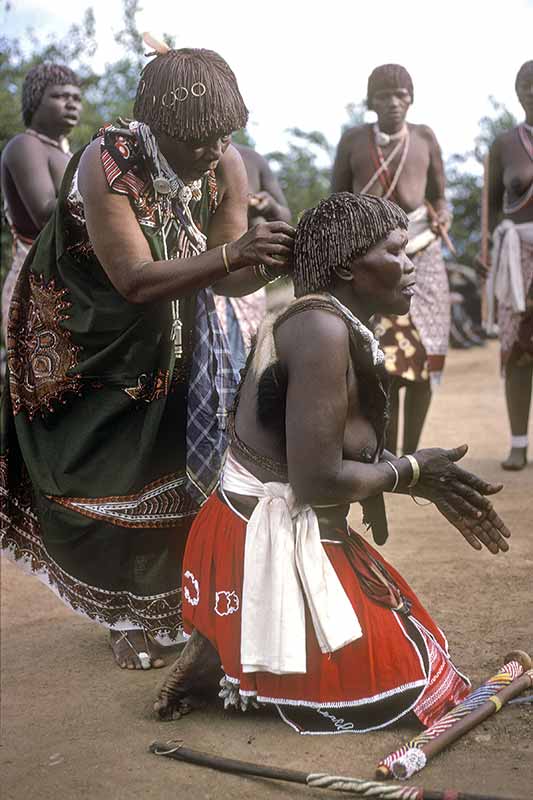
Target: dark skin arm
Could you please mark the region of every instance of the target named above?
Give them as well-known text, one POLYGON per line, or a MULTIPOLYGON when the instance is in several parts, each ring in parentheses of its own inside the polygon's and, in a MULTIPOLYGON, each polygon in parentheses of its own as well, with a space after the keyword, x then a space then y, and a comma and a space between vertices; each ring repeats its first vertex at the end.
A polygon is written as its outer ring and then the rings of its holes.
POLYGON ((262 159, 260 167, 260 182, 261 190, 255 193, 250 199, 251 213, 261 215, 270 221, 280 220, 290 224, 291 218, 291 213, 280 185, 276 177, 272 171, 266 159, 262 159))
POLYGON ((95 141, 87 149, 80 160, 79 187, 84 200, 87 228, 96 255, 117 291, 131 303, 146 303, 185 296, 197 289, 215 285, 216 291, 231 295, 247 294, 264 284, 256 278, 248 265, 260 263, 279 268, 281 259, 287 260, 292 242, 293 229, 281 222, 256 226, 261 229, 246 233, 246 202, 242 200, 246 193, 246 177, 241 160, 230 147, 221 160, 221 200, 212 220, 207 252, 190 258, 165 261, 153 261, 147 242, 136 219, 127 197, 110 192, 102 167, 99 141, 95 141), (227 254, 234 274, 227 276, 219 245, 228 242, 227 254))
POLYGON ((43 153, 44 149, 42 144, 38 139, 25 135, 20 135, 7 146, 3 156, 4 164, 17 188, 17 193, 38 230, 42 229, 52 214, 56 204, 56 190, 50 170, 47 157, 43 153))
POLYGON ((439 226, 443 226, 446 232, 449 228, 451 223, 451 217, 447 205, 445 197, 445 173, 441 149, 434 133, 428 126, 420 126, 424 135, 428 141, 430 158, 427 179, 426 195, 437 215, 437 219, 432 226, 436 233, 439 226))
POLYGON ((268 253, 276 252, 277 257, 287 259, 292 245, 293 228, 284 224, 260 225, 248 233, 247 205, 248 199, 248 184, 245 166, 236 148, 230 146, 221 160, 217 173, 217 180, 220 186, 221 201, 210 224, 208 240, 208 249, 213 249, 229 241, 227 252, 231 265, 238 267, 237 271, 229 276, 224 272, 224 277, 212 286, 217 294, 228 296, 243 296, 255 291, 264 285, 254 274, 252 269, 247 268, 248 264, 262 263, 274 268, 281 274, 286 273, 286 267, 278 261, 269 257, 268 253), (272 236, 278 244, 272 246, 272 236))
POLYGON ((332 170, 331 190, 333 192, 353 191, 353 177, 350 162, 350 147, 351 141, 350 130, 341 137, 338 145, 332 170))
MULTIPOLYGON (((487 495, 497 494, 503 488, 501 484, 493 485, 456 465, 457 461, 464 457, 469 448, 466 444, 451 450, 444 450, 440 448, 429 448, 420 450, 413 454, 419 463, 421 470, 420 480, 412 490, 407 489, 410 477, 407 484, 400 481, 396 493, 409 494, 432 501, 440 512, 463 536, 474 549, 481 550, 483 545, 494 554, 508 550, 508 545, 505 539, 510 537, 510 532, 496 513, 487 495)), ((405 458, 397 459, 393 454, 383 451, 382 460, 390 460, 396 467, 399 463, 406 462, 405 458)))

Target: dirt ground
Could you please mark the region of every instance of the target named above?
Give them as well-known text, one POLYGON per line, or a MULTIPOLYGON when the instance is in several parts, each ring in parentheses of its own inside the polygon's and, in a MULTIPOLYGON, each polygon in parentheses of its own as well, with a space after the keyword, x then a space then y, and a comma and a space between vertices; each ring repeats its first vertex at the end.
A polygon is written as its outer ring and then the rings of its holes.
MULTIPOLYGON (((373 734, 320 737, 299 736, 271 712, 227 716, 218 707, 200 711, 176 723, 159 723, 151 716, 151 703, 163 671, 125 672, 114 666, 103 630, 66 610, 49 590, 8 563, 2 565, 2 765, 3 800, 90 798, 94 800, 203 798, 210 799, 334 797, 332 793, 292 785, 231 776, 149 755, 149 742, 181 738, 189 746, 220 755, 302 770, 371 777, 378 761, 414 733, 404 726, 373 734)), ((446 632, 455 661, 476 685, 496 671, 508 651, 518 648, 533 652, 533 614, 531 596, 533 568, 533 464, 519 474, 502 473, 498 462, 506 453, 508 434, 495 342, 485 348, 451 352, 443 385, 433 403, 423 445, 453 446, 466 441, 471 445, 464 465, 493 481, 505 480, 505 487, 495 504, 514 534, 509 554, 496 556, 473 551, 433 508, 420 508, 406 497, 388 499, 391 534, 385 556, 405 575, 446 632)), ((413 783, 434 789, 451 789, 530 800, 533 796, 533 706, 509 706, 432 761, 413 783)), ((354 508, 354 524, 359 522, 359 512, 354 508)))

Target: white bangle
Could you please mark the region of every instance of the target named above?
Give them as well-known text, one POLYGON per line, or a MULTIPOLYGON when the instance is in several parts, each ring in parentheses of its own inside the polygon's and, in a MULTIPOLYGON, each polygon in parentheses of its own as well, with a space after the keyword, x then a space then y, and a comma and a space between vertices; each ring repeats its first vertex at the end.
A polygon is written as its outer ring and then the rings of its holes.
POLYGON ((411 466, 412 470, 412 477, 410 482, 407 488, 410 489, 414 488, 419 481, 421 472, 419 464, 415 457, 409 454, 404 454, 404 456, 409 462, 411 466))
POLYGON ((399 473, 397 469, 391 461, 387 460, 385 460, 385 464, 386 463, 391 467, 393 471, 395 476, 395 480, 392 489, 389 491, 394 492, 395 492, 399 482, 399 473))

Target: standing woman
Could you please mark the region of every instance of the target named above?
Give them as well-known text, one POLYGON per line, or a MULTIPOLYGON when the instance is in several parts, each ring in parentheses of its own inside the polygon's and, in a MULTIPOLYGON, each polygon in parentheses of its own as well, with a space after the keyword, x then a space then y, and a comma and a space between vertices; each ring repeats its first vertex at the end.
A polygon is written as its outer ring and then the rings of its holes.
POLYGON ((67 137, 78 123, 81 107, 79 80, 73 71, 61 65, 43 63, 32 68, 25 77, 22 89, 22 115, 26 130, 9 141, 4 150, 1 161, 1 183, 5 204, 5 211, 13 239, 13 262, 2 289, 2 332, 6 337, 8 309, 17 278, 25 258, 33 242, 53 212, 62 179, 71 155, 67 137))
POLYGON ((70 607, 110 629, 113 653, 118 665, 132 669, 163 665, 155 640, 168 645, 179 639, 181 591, 175 560, 180 561, 191 520, 216 483, 225 446, 226 416, 236 384, 236 376, 214 307, 213 290, 230 295, 254 291, 264 284, 262 264, 276 275, 283 269, 292 243, 292 228, 284 223, 267 223, 247 232, 247 183, 243 162, 230 144, 231 132, 246 125, 248 115, 233 72, 216 52, 193 49, 173 50, 161 45, 143 71, 136 96, 133 123, 107 126, 71 162, 63 180, 56 210, 26 261, 13 297, 7 326, 9 395, 5 400, 0 472, 5 551, 44 580, 70 607))
POLYGON ((509 457, 501 463, 505 470, 522 470, 527 463, 528 427, 533 375, 533 61, 524 62, 517 75, 515 86, 519 100, 525 112, 526 120, 511 130, 500 134, 492 145, 489 155, 489 225, 492 232, 492 268, 488 283, 489 305, 489 325, 493 321, 494 300, 498 300, 498 323, 501 346, 501 362, 505 378, 506 398, 511 431, 511 447, 509 457))

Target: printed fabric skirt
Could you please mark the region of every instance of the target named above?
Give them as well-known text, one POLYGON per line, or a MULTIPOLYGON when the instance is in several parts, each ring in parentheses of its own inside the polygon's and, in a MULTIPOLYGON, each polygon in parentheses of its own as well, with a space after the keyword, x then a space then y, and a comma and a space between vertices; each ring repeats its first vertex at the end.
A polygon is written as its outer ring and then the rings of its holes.
POLYGON ((436 240, 411 257, 415 268, 416 285, 409 315, 394 317, 376 315, 374 319, 374 331, 385 354, 385 364, 390 375, 407 382, 414 382, 431 380, 433 385, 440 383, 448 347, 450 327, 450 299, 448 279, 440 242, 436 240))
POLYGON ((522 367, 530 366, 533 362, 533 244, 521 242, 521 260, 523 281, 526 292, 526 312, 515 312, 511 306, 499 304, 498 309, 498 324, 501 349, 501 364, 503 373, 508 365, 522 367))
POLYGON ((274 705, 285 722, 301 734, 361 733, 385 727, 412 710, 426 727, 467 696, 469 683, 458 671, 449 658, 446 639, 406 582, 361 536, 350 530, 321 530, 323 545, 361 624, 364 636, 330 655, 320 651, 309 614, 306 620, 307 670, 305 674, 277 675, 265 672, 242 673, 240 659, 241 617, 244 553, 247 519, 231 507, 224 495, 213 494, 202 508, 191 528, 183 561, 183 621, 186 635, 196 629, 212 643, 219 655, 224 675, 222 685, 237 694, 243 708, 251 702, 274 705), (403 606, 401 612, 391 606, 403 606))

